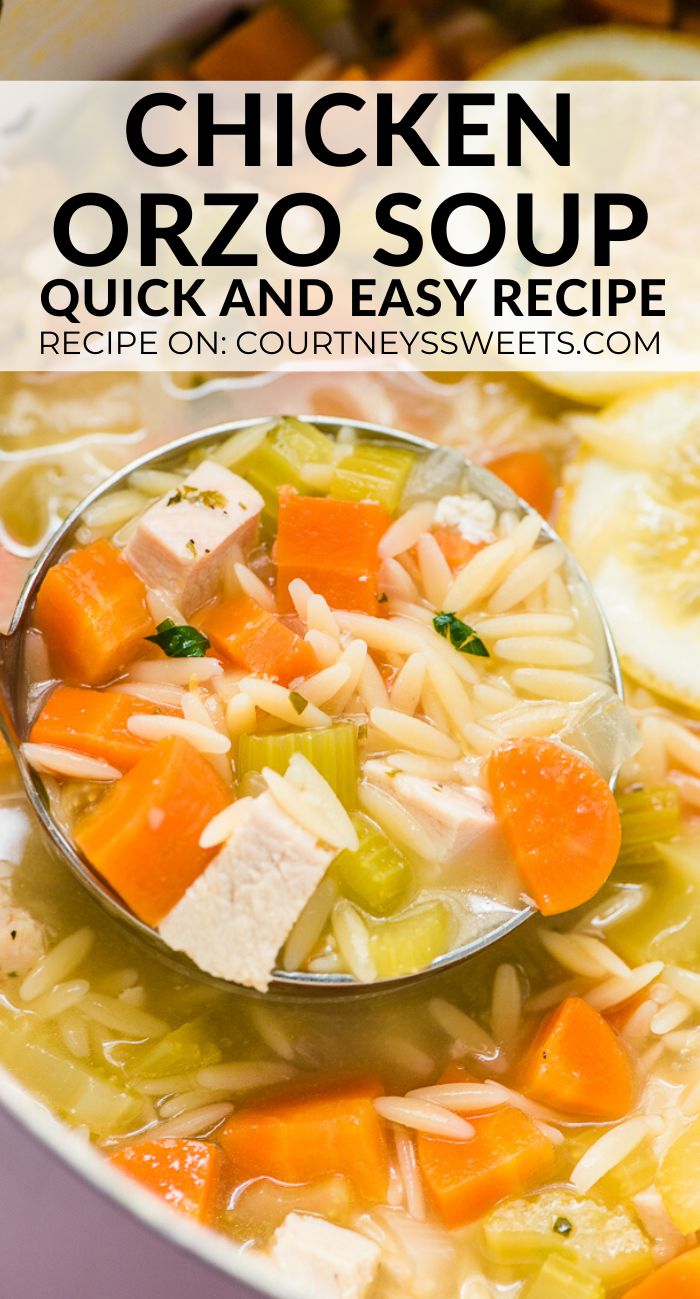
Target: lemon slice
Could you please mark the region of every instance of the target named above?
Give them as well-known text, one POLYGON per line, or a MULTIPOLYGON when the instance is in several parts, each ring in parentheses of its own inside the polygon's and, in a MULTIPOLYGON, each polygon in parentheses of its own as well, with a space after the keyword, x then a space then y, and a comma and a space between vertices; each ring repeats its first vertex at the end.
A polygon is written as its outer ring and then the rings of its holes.
POLYGON ((695 80, 700 78, 700 39, 676 32, 655 32, 636 27, 604 25, 565 31, 541 38, 517 47, 479 70, 478 79, 524 81, 557 80, 695 80))
POLYGON ((577 415, 568 421, 583 440, 576 460, 567 468, 559 528, 587 570, 608 619, 625 671, 636 681, 672 701, 698 712, 700 705, 700 378, 671 383, 618 400, 599 415, 577 415))

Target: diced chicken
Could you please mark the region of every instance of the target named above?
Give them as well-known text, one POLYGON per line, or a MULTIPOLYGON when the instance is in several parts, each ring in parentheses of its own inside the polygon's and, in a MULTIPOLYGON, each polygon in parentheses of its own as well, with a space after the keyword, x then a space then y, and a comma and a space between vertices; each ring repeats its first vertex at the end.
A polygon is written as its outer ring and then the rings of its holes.
POLYGON ((124 552, 127 561, 151 587, 167 592, 185 616, 189 616, 215 595, 225 560, 235 545, 245 549, 254 539, 263 502, 259 493, 241 477, 212 461, 205 461, 181 483, 146 512, 124 552))
POLYGON ((274 1234, 270 1248, 270 1258, 281 1274, 296 1284, 308 1299, 365 1299, 373 1283, 380 1262, 380 1250, 377 1244, 356 1232, 333 1224, 315 1216, 290 1213, 274 1234))
POLYGON ((497 822, 487 792, 479 787, 443 783, 392 769, 384 760, 372 759, 365 764, 364 773, 366 779, 397 799, 415 819, 433 835, 442 860, 446 861, 462 855, 469 850, 483 850, 498 836, 497 822))
POLYGON ((460 496, 450 495, 442 497, 438 503, 435 515, 435 524, 456 529, 464 539, 475 544, 492 542, 495 538, 496 510, 491 502, 474 493, 466 493, 460 496))
POLYGON ((22 908, 2 903, 0 907, 0 977, 22 976, 43 956, 45 948, 44 933, 42 927, 27 911, 22 908))
POLYGON ((320 842, 282 809, 267 791, 251 801, 247 811, 224 846, 160 924, 161 936, 171 948, 185 952, 200 968, 216 976, 265 991, 276 962, 277 954, 337 852, 320 842))

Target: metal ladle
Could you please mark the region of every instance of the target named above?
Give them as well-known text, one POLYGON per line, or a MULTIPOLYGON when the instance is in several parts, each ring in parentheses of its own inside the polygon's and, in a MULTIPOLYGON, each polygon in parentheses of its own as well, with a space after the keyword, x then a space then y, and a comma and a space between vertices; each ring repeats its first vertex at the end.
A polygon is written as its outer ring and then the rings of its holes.
MULTIPOLYGON (((8 632, 0 637, 0 725, 12 752, 30 804, 56 852, 86 889, 120 920, 153 945, 173 964, 227 989, 236 986, 206 974, 167 947, 156 932, 134 915, 98 874, 52 815, 40 776, 29 765, 19 747, 29 727, 27 680, 24 658, 27 632, 30 628, 36 596, 47 571, 58 562, 74 540, 88 509, 127 481, 136 470, 175 467, 192 450, 224 441, 236 432, 262 423, 259 419, 247 419, 201 430, 134 460, 90 493, 73 511, 49 541, 29 575, 19 599, 8 632)), ((385 989, 416 980, 458 964, 504 937, 531 916, 534 909, 525 902, 498 925, 436 959, 431 965, 416 973, 363 985, 347 974, 274 971, 271 985, 276 991, 305 992, 332 992, 385 989)), ((611 687, 622 697, 621 670, 611 634, 587 577, 565 546, 565 576, 575 586, 578 605, 588 605, 605 657, 605 673, 611 687)), ((373 424, 313 416, 300 416, 333 437, 350 423, 361 441, 389 442, 426 453, 445 449, 425 439, 373 424)), ((464 466, 464 490, 475 490, 500 509, 509 508, 521 514, 534 511, 488 470, 467 461, 454 451, 455 463, 464 466)), ((554 530, 542 519, 542 536, 561 542, 554 530)), ((614 786, 616 772, 609 783, 614 786)))

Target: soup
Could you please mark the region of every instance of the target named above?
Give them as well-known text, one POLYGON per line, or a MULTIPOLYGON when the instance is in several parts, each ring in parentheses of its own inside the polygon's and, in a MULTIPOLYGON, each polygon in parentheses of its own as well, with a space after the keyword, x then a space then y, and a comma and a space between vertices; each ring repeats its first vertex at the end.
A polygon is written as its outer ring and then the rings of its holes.
MULTIPOLYGON (((33 830, 10 768, 5 768, 2 814, 8 859, 4 875, 0 1057, 12 1072, 119 1169, 258 1257, 271 1275, 294 1275, 307 1291, 375 1297, 489 1295, 633 1294, 657 1275, 675 1294, 697 1266, 698 1028, 700 937, 697 916, 697 830, 700 742, 683 709, 637 683, 642 670, 632 661, 626 699, 640 729, 642 747, 625 761, 616 790, 623 839, 615 870, 598 896, 565 916, 535 919, 459 970, 434 976, 429 985, 357 999, 308 1001, 227 991, 169 963, 107 917, 47 853, 33 830), (339 1281, 327 1275, 329 1253, 339 1281)), ((477 400, 489 403, 492 425, 480 418, 465 439, 470 455, 510 457, 541 455, 558 476, 565 461, 562 525, 574 539, 592 446, 624 475, 610 430, 627 427, 609 407, 602 441, 596 416, 559 411, 533 387, 474 377, 451 389, 405 380, 376 383, 394 420, 408 399, 436 415, 477 400)), ((699 386, 688 380, 671 388, 672 419, 692 431, 699 386)), ((597 575, 593 530, 586 526, 587 560, 597 575)), ((668 434, 664 405, 655 405, 653 423, 668 434)), ((660 396, 639 394, 634 419, 660 396)), ((81 798, 67 785, 61 796, 68 804, 81 798)), ((319 401, 328 393, 328 380, 317 380, 319 401)), ((277 389, 271 384, 263 397, 270 409, 277 389)))
POLYGON ((30 682, 31 714, 25 758, 44 775, 55 815, 99 874, 139 918, 206 972, 265 991, 275 970, 350 975, 364 983, 413 973, 452 949, 508 926, 525 905, 556 915, 592 897, 611 871, 619 843, 619 816, 607 784, 637 736, 610 685, 609 657, 601 625, 562 545, 495 480, 493 485, 456 454, 361 436, 348 424, 335 437, 300 419, 246 428, 157 469, 138 469, 124 487, 91 506, 67 554, 45 574, 37 596, 28 654, 48 677, 30 682), (546 851, 528 808, 546 796, 549 804, 546 851), (573 863, 565 879, 561 857, 573 863))

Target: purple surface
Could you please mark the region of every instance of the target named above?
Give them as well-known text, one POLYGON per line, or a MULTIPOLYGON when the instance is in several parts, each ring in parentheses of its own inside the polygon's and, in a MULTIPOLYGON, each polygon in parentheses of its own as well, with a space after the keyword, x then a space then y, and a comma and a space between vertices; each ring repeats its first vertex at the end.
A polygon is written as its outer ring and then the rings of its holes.
POLYGON ((173 1246, 81 1179, 0 1108, 0 1299, 261 1299, 257 1293, 214 1270, 193 1255, 173 1246))

